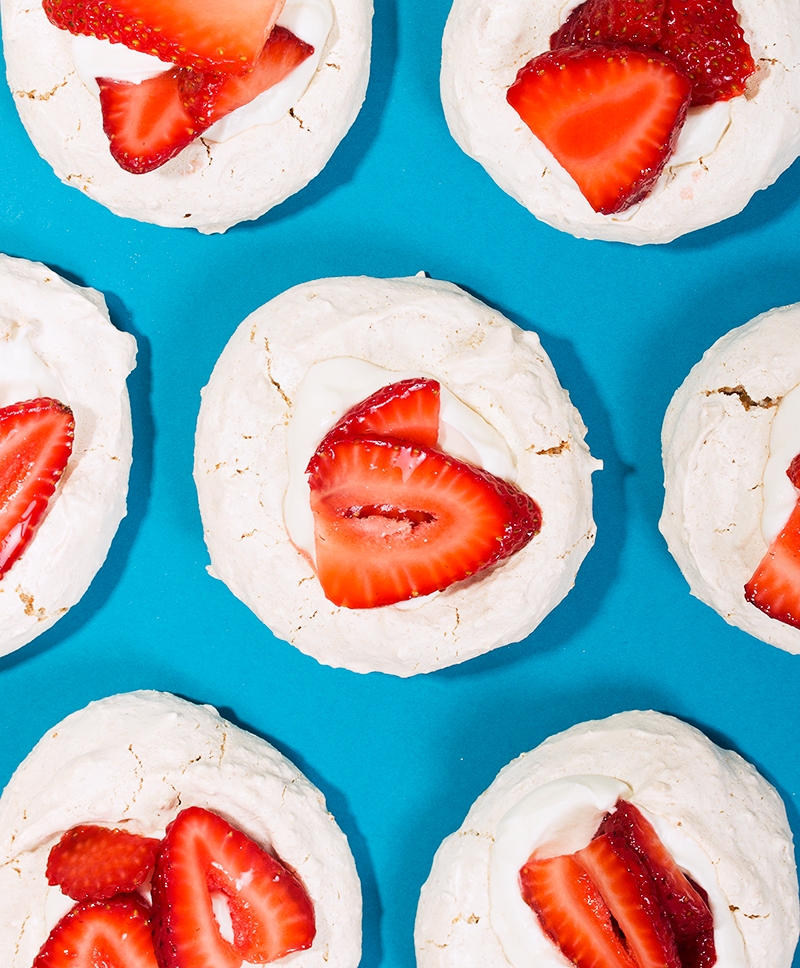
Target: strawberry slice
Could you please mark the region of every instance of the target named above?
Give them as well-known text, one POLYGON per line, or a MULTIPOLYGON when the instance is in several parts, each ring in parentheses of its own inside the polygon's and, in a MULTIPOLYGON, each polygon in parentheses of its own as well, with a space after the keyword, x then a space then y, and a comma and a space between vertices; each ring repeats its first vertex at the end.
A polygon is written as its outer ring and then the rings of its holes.
POLYGON ((179 86, 180 71, 174 69, 137 83, 98 77, 104 131, 108 138, 112 157, 124 170, 137 174, 149 172, 163 165, 181 151, 205 129, 184 107, 179 86))
POLYGON ((222 4, 217 0, 82 0, 43 0, 43 8, 51 23, 74 34, 87 34, 154 55, 160 59, 197 70, 221 73, 243 73, 252 67, 283 7, 283 0, 227 0, 222 4))
POLYGON ((617 802, 615 811, 605 817, 598 830, 598 834, 606 836, 613 845, 624 844, 633 849, 652 879, 658 900, 670 921, 676 940, 679 956, 683 968, 710 968, 717 961, 713 932, 713 918, 707 902, 698 889, 680 869, 650 823, 632 803, 622 799, 617 802))
MULTIPOLYGON (((772 543, 753 575, 745 585, 744 592, 746 600, 774 619, 800 629, 800 495, 788 522, 772 543)), ((800 453, 793 460, 787 473, 795 488, 800 490, 800 453)))
POLYGON ((691 95, 691 85, 685 74, 664 56, 631 48, 569 47, 540 54, 521 69, 506 95, 509 103, 538 138, 569 173, 594 210, 604 214, 618 213, 639 201, 652 189, 675 145, 686 115, 691 95))
POLYGON ((71 455, 74 433, 74 422, 72 411, 62 403, 50 398, 38 398, 0 408, 0 579, 4 576, 25 550, 45 516, 56 487, 71 455))
POLYGON ((218 816, 197 806, 184 809, 168 828, 158 854, 152 883, 153 911, 152 917, 153 937, 160 968, 201 968, 238 968, 242 961, 265 963, 311 946, 315 933, 313 904, 297 877, 245 835, 218 816), (227 898, 234 937, 231 943, 222 936, 212 905, 212 896, 222 894, 227 898))
POLYGON ((638 968, 681 968, 675 936, 665 911, 659 903, 652 879, 635 852, 625 843, 601 834, 573 856, 585 868, 597 888, 623 935, 627 946, 635 958, 638 968))
POLYGON ((55 926, 34 960, 32 968, 158 968, 152 941, 149 920, 149 909, 142 899, 134 895, 120 895, 110 900, 84 902, 75 906, 55 926))
POLYGON ((76 901, 108 899, 119 893, 132 892, 144 882, 154 862, 160 840, 136 835, 121 829, 82 824, 66 832, 49 853, 46 871, 48 884, 59 886, 64 894, 76 901))
POLYGON ((347 412, 324 439, 321 449, 336 438, 358 436, 389 436, 426 447, 435 448, 438 440, 440 408, 440 384, 431 378, 419 377, 397 382, 383 387, 347 412))
POLYGON ((636 964, 616 932, 607 906, 582 865, 571 854, 543 859, 530 858, 520 871, 520 885, 523 898, 536 914, 544 931, 555 943, 566 957, 579 968, 636 968, 636 964))
POLYGON ((248 103, 265 91, 280 82, 300 64, 313 54, 314 48, 283 27, 274 27, 257 59, 252 70, 242 75, 215 73, 202 73, 188 68, 180 74, 180 91, 184 106, 200 126, 207 127, 227 114, 248 103))
POLYGON ((661 39, 665 0, 587 0, 573 10, 562 27, 551 36, 549 48, 554 49, 573 45, 590 46, 601 44, 622 44, 630 46, 654 46, 661 39))
POLYGON ((541 512, 532 498, 504 480, 436 450, 389 437, 347 437, 332 440, 316 452, 307 469, 314 518, 317 574, 325 594, 332 603, 350 608, 368 608, 396 603, 444 589, 519 551, 541 528, 541 512))
POLYGON ((656 48, 670 57, 683 68, 693 85, 692 105, 702 105, 730 99, 744 93, 746 80, 756 69, 750 48, 745 40, 732 0, 667 0, 661 39, 656 48))

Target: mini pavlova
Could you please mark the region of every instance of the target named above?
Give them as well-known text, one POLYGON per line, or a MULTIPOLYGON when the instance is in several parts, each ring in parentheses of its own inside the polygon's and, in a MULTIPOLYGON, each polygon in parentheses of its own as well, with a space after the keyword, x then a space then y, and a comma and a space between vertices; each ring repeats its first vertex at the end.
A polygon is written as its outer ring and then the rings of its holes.
POLYGON ((800 362, 800 303, 767 312, 720 338, 693 368, 669 404, 662 430, 665 500, 659 527, 694 596, 711 606, 729 623, 766 642, 793 653, 800 653, 800 362))
POLYGON ((126 381, 135 364, 136 342, 131 335, 118 331, 111 323, 102 294, 73 285, 42 264, 0 255, 0 656, 19 648, 46 630, 79 601, 103 562, 125 511, 132 450, 131 416, 126 381))
POLYGON ((637 243, 664 243, 739 213, 757 190, 768 187, 797 157, 800 145, 800 8, 794 0, 588 0, 584 3, 548 0, 455 0, 444 33, 441 79, 442 102, 450 132, 465 152, 482 164, 498 185, 543 221, 574 236, 637 243))
POLYGON ((3 40, 8 80, 19 114, 37 150, 63 182, 80 190, 117 214, 165 226, 194 227, 204 233, 223 232, 242 220, 255 219, 305 186, 323 168, 357 116, 365 95, 369 72, 372 0, 241 0, 224 4, 224 18, 218 5, 179 0, 166 4, 150 0, 117 0, 75 12, 72 4, 61 0, 1 0, 3 40))
POLYGON ((94 702, 52 727, 17 769, 0 799, 0 888, 4 901, 0 922, 0 959, 5 968, 100 964, 86 955, 98 938, 110 963, 159 968, 204 964, 233 968, 268 962, 303 968, 357 968, 361 951, 361 896, 359 880, 346 838, 328 811, 322 793, 270 744, 221 718, 211 706, 198 706, 168 694, 144 691, 118 695, 94 702))
POLYGON ((405 279, 337 278, 298 285, 260 308, 241 324, 219 359, 203 396, 197 430, 194 472, 213 575, 223 580, 277 635, 328 665, 407 676, 449 666, 526 637, 568 592, 593 539, 591 473, 599 466, 584 442, 585 428, 535 334, 525 331, 456 286, 420 276, 405 279))
POLYGON ((435 855, 430 876, 422 888, 415 929, 418 968, 469 968, 481 965, 508 965, 512 968, 563 968, 603 965, 626 968, 660 965, 684 968, 790 968, 799 933, 798 887, 792 839, 783 802, 774 788, 737 754, 718 748, 696 729, 661 713, 632 711, 578 725, 552 737, 508 765, 473 805, 460 829, 445 839, 435 855))

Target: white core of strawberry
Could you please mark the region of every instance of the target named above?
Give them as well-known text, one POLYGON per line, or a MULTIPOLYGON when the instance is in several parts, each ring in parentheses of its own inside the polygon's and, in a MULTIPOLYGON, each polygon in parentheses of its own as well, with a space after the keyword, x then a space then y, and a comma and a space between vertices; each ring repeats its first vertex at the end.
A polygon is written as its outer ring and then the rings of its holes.
POLYGON ((4 407, 15 403, 40 397, 51 397, 69 405, 65 389, 56 371, 45 363, 36 355, 26 334, 24 326, 6 322, 9 332, 9 338, 3 341, 3 350, 0 356, 0 407, 4 407))
POLYGON ((632 800, 649 821, 679 867, 708 892, 708 900, 714 919, 714 937, 717 954, 716 968, 745 968, 746 962, 743 942, 726 899, 719 887, 713 865, 701 846, 682 833, 678 826, 650 812, 637 801, 635 792, 625 781, 603 776, 573 776, 554 780, 532 791, 518 801, 499 821, 491 850, 489 870, 489 893, 491 926, 512 968, 563 968, 570 964, 541 928, 537 917, 522 898, 519 885, 519 871, 534 851, 542 857, 570 854, 588 844, 605 814, 611 811, 619 798, 632 800))
POLYGON ((770 430, 769 453, 762 480, 762 491, 763 505, 761 527, 766 544, 770 546, 789 519, 798 499, 798 493, 786 474, 787 469, 800 449, 800 384, 782 397, 773 417, 770 430))

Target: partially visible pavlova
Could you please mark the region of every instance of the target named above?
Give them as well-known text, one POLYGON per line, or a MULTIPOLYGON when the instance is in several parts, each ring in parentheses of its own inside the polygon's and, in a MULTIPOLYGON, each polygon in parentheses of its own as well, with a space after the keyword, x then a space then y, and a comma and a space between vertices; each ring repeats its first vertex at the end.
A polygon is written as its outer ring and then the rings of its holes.
POLYGON ((2 0, 3 36, 8 78, 19 112, 36 147, 62 180, 78 188, 119 214, 169 226, 193 226, 204 232, 219 232, 244 219, 254 219, 304 186, 324 165, 360 110, 368 79, 372 6, 368 0, 240 0, 219 6, 186 1, 120 0, 78 7, 63 0, 43 0, 42 5, 2 0))
POLYGON ((215 710, 159 692, 135 692, 102 699, 72 714, 48 732, 14 773, 0 800, 0 890, 4 899, 0 922, 0 960, 8 968, 98 968, 94 950, 102 953, 102 964, 149 968, 191 968, 200 964, 226 968, 274 963, 304 968, 356 968, 361 956, 361 888, 346 838, 326 809, 324 796, 274 747, 220 717, 215 710))
POLYGON ((213 575, 222 579, 275 633, 328 665, 407 676, 449 666, 526 637, 563 598, 594 540, 591 474, 599 466, 584 442, 585 428, 535 334, 525 331, 456 286, 421 276, 402 279, 338 278, 299 285, 271 301, 243 322, 224 350, 205 389, 197 429, 194 472, 213 575))
POLYGON ((497 183, 543 221, 578 236, 636 243, 665 242, 738 213, 758 189, 767 187, 794 161, 800 149, 800 10, 792 0, 596 0, 563 4, 549 0, 455 0, 444 35, 441 87, 445 113, 452 134, 464 150, 482 164, 497 183))

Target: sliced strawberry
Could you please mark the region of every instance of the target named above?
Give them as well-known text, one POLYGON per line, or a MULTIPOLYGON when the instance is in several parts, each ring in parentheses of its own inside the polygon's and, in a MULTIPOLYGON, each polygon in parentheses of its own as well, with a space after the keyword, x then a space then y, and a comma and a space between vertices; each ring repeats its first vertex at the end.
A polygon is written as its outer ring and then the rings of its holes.
POLYGON ((49 853, 46 871, 48 883, 53 886, 58 885, 66 896, 78 901, 107 899, 119 893, 132 892, 144 882, 153 865, 160 840, 133 834, 122 829, 83 825, 67 831, 49 853))
POLYGON ((579 968, 636 968, 635 963, 616 932, 607 906, 585 870, 571 854, 543 859, 530 858, 520 871, 520 885, 523 898, 536 914, 544 931, 558 946, 564 955, 579 968))
POLYGON ((573 10, 564 24, 550 39, 550 49, 574 45, 587 46, 602 44, 623 44, 629 46, 654 46, 661 37, 665 0, 587 0, 573 10))
POLYGON ((179 71, 174 69, 137 83, 98 77, 104 131, 108 138, 112 157, 124 170, 137 174, 149 172, 163 165, 187 146, 205 128, 194 119, 184 107, 179 88, 179 71))
POLYGON ((84 902, 75 906, 56 924, 35 959, 32 968, 158 968, 154 952, 149 920, 149 909, 142 899, 134 895, 120 895, 110 900, 84 902))
POLYGON ((756 70, 753 57, 738 21, 738 16, 731 0, 667 0, 661 39, 656 47, 680 65, 687 74, 693 86, 692 105, 701 105, 729 99, 744 93, 746 79, 756 70))
POLYGON ((541 528, 541 512, 532 498, 504 480, 438 451, 388 437, 348 437, 333 440, 317 451, 307 468, 314 517, 317 573, 326 597, 335 604, 351 608, 367 608, 391 604, 441 590, 521 550, 541 528))
MULTIPOLYGON (((797 503, 786 525, 772 543, 753 575, 744 587, 745 599, 770 617, 796 628, 800 628, 800 498, 797 503)), ((797 456, 792 463, 790 470, 800 466, 797 456)))
POLYGON ((43 0, 44 12, 53 24, 74 34, 86 34, 109 40, 195 70, 223 73, 242 73, 252 67, 283 7, 283 0, 227 0, 223 5, 216 0, 43 0))
POLYGON ((50 501, 71 454, 74 434, 74 419, 70 409, 58 401, 48 398, 38 398, 0 408, 0 579, 4 576, 25 550, 45 516, 50 501))
POLYGON ((202 127, 209 126, 227 114, 246 104, 282 80, 314 52, 314 48, 283 27, 274 27, 251 71, 241 75, 203 73, 190 69, 183 71, 180 78, 180 90, 185 108, 202 127))
POLYGON ((440 383, 430 378, 419 377, 409 379, 385 386, 349 410, 322 441, 323 448, 335 438, 357 436, 390 436, 414 444, 434 448, 438 442, 440 407, 440 383))
POLYGON ((587 871, 609 909, 624 937, 628 948, 633 955, 639 968, 681 968, 674 933, 666 913, 659 902, 652 879, 635 852, 625 842, 612 841, 607 835, 599 835, 573 856, 587 871))
POLYGON ((675 936, 682 968, 710 968, 717 961, 713 933, 713 918, 706 899, 680 869, 658 836, 652 825, 633 804, 625 800, 619 800, 613 813, 608 814, 600 826, 597 834, 606 836, 613 844, 625 844, 632 848, 652 878, 658 900, 670 920, 675 936))
POLYGON ((691 94, 690 80, 664 56, 630 48, 571 47, 542 53, 521 69, 507 94, 508 101, 535 135, 570 174, 594 210, 604 214, 615 214, 641 200, 653 187, 675 145, 686 115, 691 94))
POLYGON ((238 968, 242 961, 265 963, 311 946, 315 933, 313 904, 297 877, 245 835, 218 816, 197 806, 184 809, 168 828, 157 857, 152 886, 153 906, 153 937, 160 968, 238 968), (224 939, 212 908, 212 894, 224 894, 228 901, 233 929, 233 942, 224 939))

